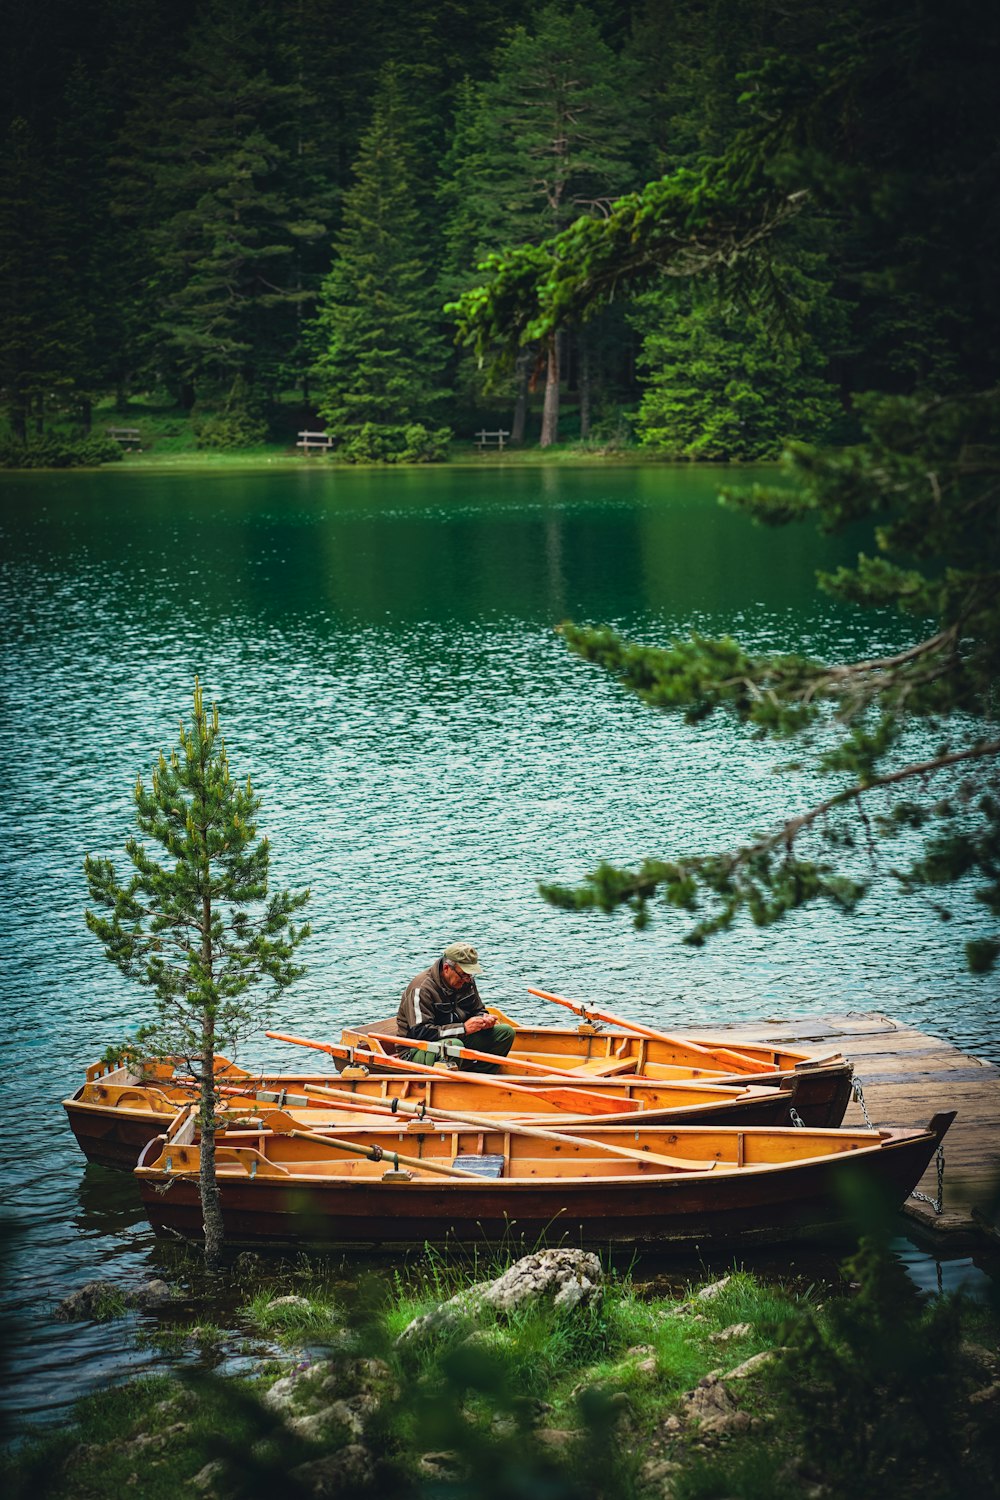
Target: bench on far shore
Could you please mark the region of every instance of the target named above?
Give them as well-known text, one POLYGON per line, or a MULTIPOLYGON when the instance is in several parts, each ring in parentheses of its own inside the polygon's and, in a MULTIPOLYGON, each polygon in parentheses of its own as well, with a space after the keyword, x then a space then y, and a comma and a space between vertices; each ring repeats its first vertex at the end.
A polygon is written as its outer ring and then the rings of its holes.
POLYGON ((110 426, 105 429, 106 435, 110 439, 119 443, 124 447, 129 448, 135 447, 136 451, 142 451, 140 428, 110 426))
POLYGON ((489 447, 495 446, 502 451, 504 447, 504 440, 510 437, 510 431, 500 429, 493 431, 483 429, 474 435, 475 446, 481 451, 489 447))
POLYGON ((334 439, 325 432, 299 431, 296 447, 307 453, 312 450, 323 451, 330 451, 334 445, 334 439))

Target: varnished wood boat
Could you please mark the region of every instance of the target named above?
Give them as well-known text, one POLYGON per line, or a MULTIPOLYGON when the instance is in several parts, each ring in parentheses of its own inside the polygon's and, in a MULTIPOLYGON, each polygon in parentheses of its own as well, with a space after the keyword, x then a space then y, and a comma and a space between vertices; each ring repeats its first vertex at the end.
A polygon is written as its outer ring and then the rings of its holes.
MULTIPOLYGON (((225 1091, 222 1107, 236 1120, 252 1114, 265 1118, 270 1108, 308 1109, 314 1130, 349 1122, 324 1099, 307 1091, 332 1084, 357 1096, 360 1116, 366 1102, 399 1099, 440 1109, 473 1109, 489 1114, 564 1120, 589 1118, 575 1106, 572 1086, 549 1098, 536 1088, 529 1100, 506 1080, 447 1073, 428 1079, 387 1076, 346 1079, 337 1074, 252 1074, 223 1058, 217 1058, 216 1075, 225 1091)), ((131 1171, 145 1145, 163 1131, 177 1112, 195 1098, 195 1084, 181 1078, 170 1063, 148 1064, 140 1071, 98 1063, 88 1068, 85 1082, 72 1097, 62 1101, 78 1143, 89 1161, 131 1171)), ((647 1123, 699 1123, 786 1124, 797 1096, 795 1079, 783 1092, 751 1083, 725 1085, 689 1080, 666 1082, 625 1078, 597 1091, 606 1102, 600 1114, 608 1124, 641 1114, 647 1123)))
MULTIPOLYGON (((258 1131, 229 1138, 217 1147, 217 1167, 226 1237, 233 1245, 374 1247, 510 1240, 581 1243, 680 1250, 786 1242, 835 1235, 848 1221, 849 1186, 860 1177, 890 1205, 899 1205, 916 1186, 954 1117, 954 1113, 936 1115, 926 1129, 847 1130, 607 1126, 554 1143, 526 1137, 509 1128, 474 1129, 415 1120, 405 1127, 341 1131, 342 1149, 329 1138, 258 1131), (630 1148, 651 1161, 607 1155, 608 1145, 630 1148), (431 1170, 472 1170, 468 1178, 431 1176, 431 1170), (344 1152, 378 1148, 379 1161, 344 1152), (414 1164, 401 1172, 397 1155, 414 1164)), ((158 1234, 198 1239, 202 1230, 198 1188, 199 1153, 190 1118, 144 1149, 135 1173, 150 1222, 158 1234)))
MULTIPOLYGON (((801 1050, 740 1041, 738 1049, 695 1037, 672 1040, 638 1035, 619 1028, 600 1028, 586 1024, 572 1028, 522 1025, 492 1006, 487 1009, 515 1028, 516 1036, 508 1059, 547 1064, 572 1073, 588 1088, 629 1077, 661 1082, 689 1081, 732 1086, 751 1082, 757 1086, 778 1087, 794 1078, 797 1082, 795 1108, 806 1126, 833 1127, 841 1125, 852 1093, 852 1065, 840 1053, 817 1055, 801 1050)), ((369 1046, 399 1052, 388 1039, 397 1036, 395 1016, 343 1030, 341 1040, 345 1046, 369 1046)), ((505 1077, 522 1084, 538 1083, 538 1077, 505 1072, 505 1077)))

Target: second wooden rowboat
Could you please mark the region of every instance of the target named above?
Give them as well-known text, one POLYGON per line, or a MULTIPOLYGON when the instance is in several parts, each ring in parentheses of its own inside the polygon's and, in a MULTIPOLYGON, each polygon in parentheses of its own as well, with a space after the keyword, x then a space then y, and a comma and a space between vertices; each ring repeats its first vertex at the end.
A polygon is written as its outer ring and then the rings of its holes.
MULTIPOLYGON (((489 1011, 515 1028, 516 1035, 508 1060, 547 1063, 579 1080, 580 1086, 590 1088, 633 1078, 663 1083, 685 1081, 730 1086, 753 1085, 773 1088, 797 1079, 796 1109, 804 1124, 831 1128, 841 1125, 852 1093, 853 1070, 850 1061, 838 1053, 817 1055, 804 1050, 740 1042, 738 1053, 710 1041, 653 1039, 621 1029, 606 1029, 584 1024, 576 1028, 522 1025, 492 1006, 489 1011)), ((398 1052, 396 1017, 344 1029, 340 1040, 347 1047, 369 1046, 398 1052)), ((520 1084, 539 1084, 539 1077, 504 1070, 504 1076, 520 1084)))
MULTIPOLYGON (((886 1128, 877 1131, 700 1127, 589 1126, 587 1135, 548 1144, 503 1128, 472 1129, 421 1120, 402 1128, 344 1131, 341 1145, 326 1136, 259 1131, 226 1140, 217 1147, 217 1169, 227 1241, 240 1245, 389 1247, 507 1240, 642 1247, 652 1250, 691 1250, 795 1241, 833 1236, 849 1222, 850 1186, 860 1178, 888 1204, 898 1206, 918 1183, 955 1115, 937 1114, 926 1129, 886 1128), (673 1159, 676 1167, 606 1154, 608 1144, 673 1159), (471 1175, 450 1181, 420 1169, 420 1158, 440 1171, 468 1171, 471 1175), (404 1154, 416 1170, 398 1169, 404 1154)), ((135 1173, 150 1222, 157 1234, 200 1238, 199 1152, 189 1119, 144 1149, 135 1173)))

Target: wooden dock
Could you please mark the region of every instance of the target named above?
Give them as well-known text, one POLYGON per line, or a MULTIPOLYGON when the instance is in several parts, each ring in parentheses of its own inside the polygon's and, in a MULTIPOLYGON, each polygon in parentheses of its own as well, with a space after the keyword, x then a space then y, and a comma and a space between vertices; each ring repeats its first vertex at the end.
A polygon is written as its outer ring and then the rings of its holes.
MULTIPOLYGON (((852 1061, 870 1119, 874 1125, 926 1125, 935 1112, 954 1108, 959 1112, 944 1141, 943 1209, 939 1215, 929 1203, 911 1198, 903 1208, 915 1228, 950 1248, 991 1240, 1000 1245, 1000 1068, 987 1061, 963 1054, 948 1043, 877 1013, 851 1012, 842 1016, 742 1023, 712 1029, 711 1037, 731 1042, 760 1039, 770 1043, 782 1042, 822 1053, 840 1051, 852 1061)), ((918 1189, 933 1200, 938 1196, 937 1172, 933 1162, 918 1189)), ((861 1104, 852 1101, 844 1124, 864 1124, 861 1104)))

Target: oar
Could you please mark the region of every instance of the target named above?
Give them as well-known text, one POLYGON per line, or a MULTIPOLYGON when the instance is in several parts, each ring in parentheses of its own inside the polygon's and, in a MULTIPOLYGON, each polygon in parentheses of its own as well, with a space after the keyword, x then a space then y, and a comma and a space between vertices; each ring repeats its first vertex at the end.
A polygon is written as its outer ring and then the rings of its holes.
MULTIPOLYGON (((691 1160, 647 1152, 594 1140, 586 1135, 567 1135, 543 1127, 512 1124, 508 1119, 461 1111, 439 1109, 400 1101, 395 1112, 438 1120, 446 1124, 453 1123, 471 1125, 478 1129, 540 1139, 563 1145, 590 1145, 599 1151, 647 1164, 651 1163, 684 1170, 709 1170, 715 1166, 715 1160, 691 1160)), ((330 1091, 341 1095, 346 1091, 330 1091)), ((316 1138, 329 1139, 324 1135, 316 1138)))
POLYGON ((623 1027, 640 1036, 663 1042, 669 1045, 682 1047, 707 1058, 728 1060, 736 1064, 741 1072, 771 1073, 777 1070, 773 1066, 734 1050, 723 1047, 709 1048, 683 1038, 673 1037, 637 1023, 571 1000, 528 986, 528 993, 545 1000, 565 1007, 585 1019, 593 1018, 603 1023, 623 1027))
POLYGON ((394 1046, 438 1053, 445 1057, 456 1057, 472 1061, 483 1062, 522 1073, 536 1073, 544 1077, 577 1078, 576 1071, 529 1061, 522 1056, 510 1057, 476 1051, 451 1040, 431 1041, 407 1037, 394 1036, 384 1033, 377 1033, 379 1044, 387 1044, 394 1046))
POLYGON ((334 1136, 301 1129, 293 1118, 281 1111, 276 1111, 269 1119, 269 1127, 273 1133, 291 1137, 315 1143, 320 1142, 335 1149, 362 1156, 371 1161, 388 1160, 396 1168, 403 1166, 445 1177, 479 1181, 483 1180, 480 1174, 402 1154, 394 1150, 387 1150, 378 1145, 368 1147, 334 1136))
MULTIPOLYGON (((419 1077, 441 1080, 443 1075, 434 1067, 395 1057, 389 1054, 374 1054, 358 1047, 318 1042, 314 1040, 268 1031, 266 1035, 270 1038, 323 1051, 343 1061, 360 1060, 363 1064, 394 1069, 419 1077)), ((640 1102, 629 1098, 615 1098, 613 1103, 608 1097, 576 1088, 536 1088, 534 1083, 522 1084, 503 1082, 503 1088, 533 1097, 543 1097, 562 1106, 566 1104, 580 1109, 581 1113, 606 1113, 637 1112, 642 1108, 640 1102)), ((499 1080, 463 1071, 460 1081, 482 1087, 495 1087, 499 1080)), ((490 1054, 479 1054, 467 1049, 456 1049, 460 1055, 476 1059, 482 1057, 492 1061, 490 1054)), ((420 1042, 419 1047, 446 1050, 446 1055, 450 1055, 450 1044, 429 1044, 420 1042)), ((542 1068, 545 1078, 576 1078, 572 1073, 552 1074, 542 1068)))

